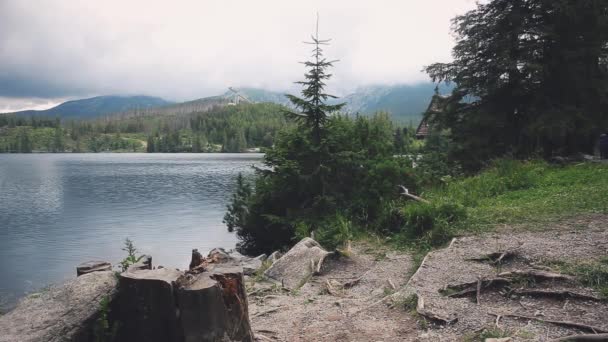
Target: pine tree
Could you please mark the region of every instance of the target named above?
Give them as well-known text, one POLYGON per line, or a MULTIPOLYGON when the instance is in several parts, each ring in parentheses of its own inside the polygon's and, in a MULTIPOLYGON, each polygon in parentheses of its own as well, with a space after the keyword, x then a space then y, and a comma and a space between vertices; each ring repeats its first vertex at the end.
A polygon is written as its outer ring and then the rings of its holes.
POLYGON ((249 183, 245 181, 243 176, 240 172, 237 177, 237 183, 236 190, 233 195, 231 202, 227 207, 227 212, 222 220, 227 226, 229 232, 233 232, 235 227, 243 227, 248 213, 248 204, 251 193, 251 187, 249 183))
POLYGON ((314 46, 311 61, 302 62, 308 69, 304 76, 306 80, 295 82, 303 86, 301 93, 302 97, 298 97, 293 95, 286 95, 290 101, 301 112, 287 112, 292 116, 302 123, 311 130, 314 146, 320 146, 323 133, 323 129, 329 113, 339 111, 345 104, 328 105, 326 102, 330 98, 338 98, 323 91, 326 85, 325 81, 332 76, 326 72, 337 60, 328 61, 323 55, 322 45, 329 45, 330 39, 322 40, 319 38, 318 27, 318 20, 315 34, 312 38, 312 42, 305 42, 314 46))

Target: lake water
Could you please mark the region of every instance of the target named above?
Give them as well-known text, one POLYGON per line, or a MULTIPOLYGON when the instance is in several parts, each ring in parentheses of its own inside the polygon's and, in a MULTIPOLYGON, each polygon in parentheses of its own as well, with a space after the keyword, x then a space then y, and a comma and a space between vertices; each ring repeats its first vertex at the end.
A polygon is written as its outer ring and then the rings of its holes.
POLYGON ((106 260, 115 264, 124 257, 123 242, 126 237, 131 238, 140 252, 152 255, 154 265, 172 266, 183 269, 189 264, 192 248, 197 248, 203 253, 215 247, 234 248, 236 241, 234 234, 228 233, 222 221, 238 172, 253 173, 251 166, 261 161, 262 154, 0 154, 0 307, 10 306, 21 296, 52 283, 60 283, 75 276, 75 265, 88 260, 106 260))

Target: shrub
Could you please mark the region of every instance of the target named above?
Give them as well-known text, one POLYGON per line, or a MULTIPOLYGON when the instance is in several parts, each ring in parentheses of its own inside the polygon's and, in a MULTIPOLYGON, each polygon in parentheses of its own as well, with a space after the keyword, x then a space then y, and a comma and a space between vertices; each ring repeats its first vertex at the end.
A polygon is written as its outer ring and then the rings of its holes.
POLYGON ((452 233, 451 226, 456 223, 466 218, 466 211, 464 207, 458 204, 446 203, 431 204, 423 203, 414 203, 404 207, 402 211, 404 224, 402 232, 410 239, 418 241, 431 246, 436 246, 444 243, 452 237, 452 233))
POLYGON ((136 263, 143 257, 142 255, 138 256, 136 256, 137 250, 134 245, 132 241, 128 238, 126 238, 124 242, 124 247, 121 249, 126 252, 127 252, 127 257, 121 261, 120 260, 120 265, 123 272, 125 272, 129 267, 130 266, 136 263))
POLYGON ((334 249, 346 243, 347 241, 352 239, 352 222, 342 215, 338 214, 331 218, 326 220, 324 223, 315 233, 315 238, 321 245, 328 249, 334 249))

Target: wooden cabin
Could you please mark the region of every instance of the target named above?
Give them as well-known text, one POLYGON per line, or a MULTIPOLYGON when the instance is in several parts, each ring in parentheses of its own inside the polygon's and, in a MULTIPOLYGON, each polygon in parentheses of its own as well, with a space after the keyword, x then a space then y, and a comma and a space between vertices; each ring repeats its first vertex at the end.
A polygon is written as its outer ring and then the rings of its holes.
POLYGON ((421 140, 426 138, 430 133, 430 127, 428 123, 428 118, 430 115, 437 114, 441 113, 443 110, 443 106, 448 96, 443 96, 436 93, 432 98, 430 103, 427 109, 423 115, 423 118, 417 128, 416 133, 416 138, 421 140))

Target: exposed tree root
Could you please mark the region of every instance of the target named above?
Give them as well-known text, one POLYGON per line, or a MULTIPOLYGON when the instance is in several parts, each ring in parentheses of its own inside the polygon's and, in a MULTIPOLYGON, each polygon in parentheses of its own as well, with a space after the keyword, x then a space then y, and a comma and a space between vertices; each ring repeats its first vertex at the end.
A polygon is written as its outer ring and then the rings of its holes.
POLYGON ((556 291, 546 290, 524 289, 511 291, 511 294, 522 295, 537 297, 541 297, 560 298, 560 299, 569 298, 585 300, 598 301, 602 301, 602 299, 598 297, 569 291, 556 291))
POLYGON ((369 269, 356 279, 346 282, 343 285, 343 287, 347 289, 356 286, 367 274, 371 269, 369 269))
MULTIPOLYGON (((500 316, 505 317, 509 317, 517 319, 521 319, 532 320, 544 323, 548 323, 561 326, 570 328, 574 328, 594 333, 608 333, 608 330, 601 328, 588 325, 580 323, 564 321, 558 321, 554 320, 542 319, 537 317, 521 315, 513 314, 500 314, 500 316)), ((499 316, 498 314, 492 313, 488 314, 495 316, 499 316)))
POLYGON ((576 279, 572 276, 562 274, 538 270, 515 270, 513 271, 503 272, 498 275, 500 277, 505 278, 526 277, 531 278, 537 280, 561 280, 570 281, 576 279))
POLYGON ((582 335, 573 335, 556 339, 552 340, 552 342, 587 342, 604 341, 608 341, 608 334, 584 334, 582 335))
POLYGON ((507 286, 511 284, 511 282, 509 279, 501 278, 493 278, 491 279, 481 279, 474 282, 470 282, 466 283, 451 285, 447 285, 442 292, 446 293, 446 296, 453 298, 458 298, 467 297, 473 295, 478 295, 482 289, 493 288, 498 288, 507 286))
POLYGON ((261 312, 255 313, 257 314, 252 315, 252 317, 256 317, 263 316, 270 313, 275 312, 283 308, 284 307, 277 307, 275 308, 269 309, 261 312))
POLYGON ((511 259, 517 256, 516 250, 508 250, 504 252, 496 252, 492 253, 479 257, 474 258, 466 259, 467 261, 486 262, 495 265, 499 265, 506 261, 511 259))

